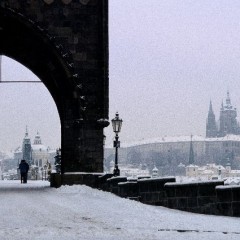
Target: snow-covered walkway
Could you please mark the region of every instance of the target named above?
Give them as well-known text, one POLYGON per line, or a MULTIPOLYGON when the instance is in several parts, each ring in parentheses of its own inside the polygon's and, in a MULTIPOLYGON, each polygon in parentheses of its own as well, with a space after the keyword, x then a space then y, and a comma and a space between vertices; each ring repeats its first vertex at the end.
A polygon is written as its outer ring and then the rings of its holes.
POLYGON ((10 240, 19 239, 26 240, 45 239, 67 240, 80 239, 93 240, 97 239, 108 240, 112 239, 117 240, 133 239, 144 240, 160 239, 163 240, 185 239, 194 240, 203 240, 240 239, 240 218, 236 218, 216 216, 211 216, 189 213, 158 207, 145 205, 138 202, 120 198, 110 193, 104 192, 84 186, 64 186, 58 189, 50 188, 48 182, 36 181, 29 181, 28 184, 20 184, 19 181, 0 181, 0 240, 10 240))

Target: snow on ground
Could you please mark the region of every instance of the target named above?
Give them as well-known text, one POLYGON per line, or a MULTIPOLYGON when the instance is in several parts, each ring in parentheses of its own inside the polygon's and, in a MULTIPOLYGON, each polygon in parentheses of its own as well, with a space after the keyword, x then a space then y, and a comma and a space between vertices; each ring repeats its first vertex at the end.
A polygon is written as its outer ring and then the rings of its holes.
POLYGON ((183 212, 160 207, 145 205, 138 202, 120 198, 110 193, 101 191, 84 186, 77 185, 71 186, 62 186, 60 189, 50 188, 48 182, 40 181, 30 181, 26 184, 20 184, 19 181, 0 181, 0 240, 30 239, 33 240, 41 239, 74 240, 74 239, 95 240, 151 240, 155 239, 168 240, 187 240, 205 240, 240 239, 240 218, 203 215, 183 212))

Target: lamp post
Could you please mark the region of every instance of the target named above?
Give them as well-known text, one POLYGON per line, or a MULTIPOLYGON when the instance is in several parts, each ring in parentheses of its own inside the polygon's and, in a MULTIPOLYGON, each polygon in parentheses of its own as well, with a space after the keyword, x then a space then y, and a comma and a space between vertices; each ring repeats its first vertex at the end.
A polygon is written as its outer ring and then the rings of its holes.
POLYGON ((45 182, 46 180, 46 175, 47 167, 46 163, 43 167, 44 168, 45 178, 45 182))
POLYGON ((42 182, 43 180, 43 167, 41 167, 42 177, 42 182))
POLYGON ((113 147, 114 146, 116 150, 115 151, 115 162, 113 174, 114 176, 118 176, 120 175, 120 171, 118 167, 118 149, 120 146, 120 141, 118 141, 119 137, 118 138, 118 133, 121 131, 122 121, 123 123, 122 119, 119 118, 119 116, 118 112, 117 112, 114 119, 111 120, 113 128, 113 130, 115 133, 115 139, 114 143, 113 147))

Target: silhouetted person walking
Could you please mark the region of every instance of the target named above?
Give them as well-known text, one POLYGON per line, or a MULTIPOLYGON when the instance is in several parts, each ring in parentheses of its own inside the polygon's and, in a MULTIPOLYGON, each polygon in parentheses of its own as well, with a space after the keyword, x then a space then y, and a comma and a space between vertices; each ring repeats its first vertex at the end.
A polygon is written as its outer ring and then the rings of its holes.
POLYGON ((24 160, 21 160, 21 164, 20 162, 19 166, 21 177, 21 183, 27 183, 27 176, 29 168, 29 164, 24 160))

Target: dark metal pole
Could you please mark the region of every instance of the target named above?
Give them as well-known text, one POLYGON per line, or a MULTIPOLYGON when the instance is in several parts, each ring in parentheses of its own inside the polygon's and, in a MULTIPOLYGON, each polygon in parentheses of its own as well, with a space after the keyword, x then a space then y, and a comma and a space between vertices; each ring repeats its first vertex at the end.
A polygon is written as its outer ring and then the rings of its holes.
POLYGON ((115 159, 114 174, 113 172, 114 176, 118 176, 120 175, 120 171, 118 167, 118 150, 119 144, 118 140, 119 138, 117 132, 115 138, 116 139, 115 142, 115 159))

